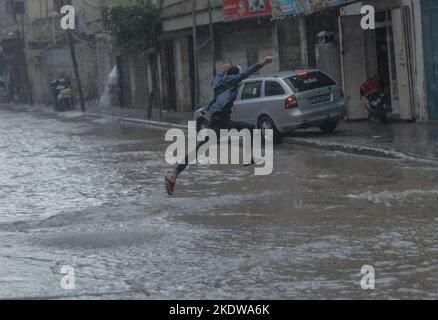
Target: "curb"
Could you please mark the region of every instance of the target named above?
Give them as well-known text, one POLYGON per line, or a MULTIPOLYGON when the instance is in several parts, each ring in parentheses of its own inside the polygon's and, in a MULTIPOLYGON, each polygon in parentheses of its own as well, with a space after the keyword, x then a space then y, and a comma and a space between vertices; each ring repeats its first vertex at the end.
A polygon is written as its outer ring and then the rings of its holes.
MULTIPOLYGON (((335 152, 340 152, 353 155, 374 157, 392 160, 400 160, 431 165, 438 166, 438 159, 434 159, 420 158, 393 150, 384 149, 366 146, 348 144, 331 142, 321 142, 320 140, 288 137, 287 140, 291 141, 297 145, 323 150, 335 152)), ((82 116, 96 118, 108 118, 117 121, 138 124, 159 129, 174 128, 187 131, 187 126, 185 125, 169 122, 153 120, 141 119, 90 112, 81 112, 77 112, 82 116)), ((51 114, 59 114, 43 106, 34 106, 30 108, 36 108, 51 114)), ((15 109, 13 105, 11 109, 15 109)))
MULTIPOLYGON (((82 116, 86 117, 101 118, 109 118, 118 121, 147 125, 151 127, 160 128, 174 128, 183 129, 187 130, 187 125, 184 125, 171 122, 132 118, 123 116, 119 116, 101 113, 74 111, 82 116)), ((20 105, 18 108, 13 105, 7 104, 2 104, 9 108, 15 110, 19 109, 23 110, 24 109, 28 111, 32 109, 37 109, 50 114, 59 115, 59 113, 54 111, 51 109, 41 105, 28 106, 26 105, 20 105)))
POLYGON ((290 138, 294 143, 301 146, 314 148, 323 150, 334 151, 361 156, 365 156, 374 157, 392 160, 401 160, 431 165, 438 166, 438 159, 430 159, 420 158, 397 151, 365 146, 355 145, 336 143, 332 143, 322 142, 317 140, 311 139, 294 138, 290 138))
POLYGON ((82 115, 86 116, 98 118, 111 118, 119 121, 147 125, 152 127, 163 128, 170 128, 187 129, 187 125, 178 124, 170 122, 152 120, 140 119, 118 116, 86 112, 82 115))
POLYGON ((347 153, 352 154, 384 158, 389 159, 403 159, 411 157, 407 155, 396 151, 380 149, 376 148, 357 145, 344 144, 338 143, 331 143, 323 142, 311 139, 291 138, 292 141, 297 144, 303 146, 316 148, 331 151, 338 151, 347 153))

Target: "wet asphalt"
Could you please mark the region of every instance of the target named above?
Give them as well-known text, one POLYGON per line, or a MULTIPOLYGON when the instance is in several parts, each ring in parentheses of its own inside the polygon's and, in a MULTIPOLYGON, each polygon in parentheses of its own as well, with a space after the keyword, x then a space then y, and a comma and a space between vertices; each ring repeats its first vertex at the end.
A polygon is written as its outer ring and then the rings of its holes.
POLYGON ((401 159, 354 155, 296 145, 292 136, 274 149, 274 172, 268 176, 254 176, 252 167, 232 166, 192 166, 180 178, 174 198, 164 194, 163 176, 171 167, 163 160, 167 144, 164 140, 165 129, 120 122, 109 118, 93 118, 74 112, 55 115, 37 109, 24 111, 1 109, 0 117, 0 298, 102 299, 313 299, 438 298, 438 169, 431 163, 401 159), (373 265, 376 273, 375 290, 363 290, 360 285, 362 265, 373 265), (75 267, 75 290, 61 289, 61 268, 66 265, 75 267))

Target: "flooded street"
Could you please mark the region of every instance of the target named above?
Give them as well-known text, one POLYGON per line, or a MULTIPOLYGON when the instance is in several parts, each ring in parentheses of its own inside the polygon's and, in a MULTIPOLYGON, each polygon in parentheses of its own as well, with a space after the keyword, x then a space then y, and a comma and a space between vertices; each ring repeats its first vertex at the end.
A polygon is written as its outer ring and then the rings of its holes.
POLYGON ((311 299, 438 298, 438 170, 435 166, 415 165, 401 161, 351 155, 297 146, 287 140, 274 151, 274 173, 268 176, 254 176, 252 167, 230 166, 192 166, 180 178, 175 197, 167 197, 162 178, 170 166, 165 163, 164 152, 168 144, 164 140, 165 130, 118 122, 107 118, 87 118, 73 112, 56 115, 35 110, 31 113, 0 108, 0 298, 22 298, 213 299, 311 299), (375 290, 363 290, 360 285, 362 265, 373 265, 376 273, 375 290), (68 291, 60 288, 61 268, 64 264, 75 268, 75 290, 68 291))

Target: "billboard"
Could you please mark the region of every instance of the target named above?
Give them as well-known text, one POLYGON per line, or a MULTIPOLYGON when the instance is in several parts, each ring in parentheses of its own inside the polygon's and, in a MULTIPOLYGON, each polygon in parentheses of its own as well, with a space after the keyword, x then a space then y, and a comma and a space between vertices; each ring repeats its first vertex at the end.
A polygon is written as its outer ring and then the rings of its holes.
POLYGON ((223 4, 224 16, 224 21, 233 21, 256 16, 271 15, 272 13, 270 0, 224 0, 223 4))
POLYGON ((274 18, 279 18, 284 16, 304 14, 307 14, 321 10, 327 7, 335 6, 349 3, 355 0, 271 0, 272 14, 274 18))

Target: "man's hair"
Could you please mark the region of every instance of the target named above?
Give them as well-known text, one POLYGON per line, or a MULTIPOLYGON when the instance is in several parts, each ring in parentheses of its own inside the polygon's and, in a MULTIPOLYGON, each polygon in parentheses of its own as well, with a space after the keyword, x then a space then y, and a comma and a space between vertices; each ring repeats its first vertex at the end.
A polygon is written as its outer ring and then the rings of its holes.
POLYGON ((242 68, 240 66, 236 65, 232 65, 232 66, 229 71, 228 74, 235 75, 240 74, 242 72, 242 68))

